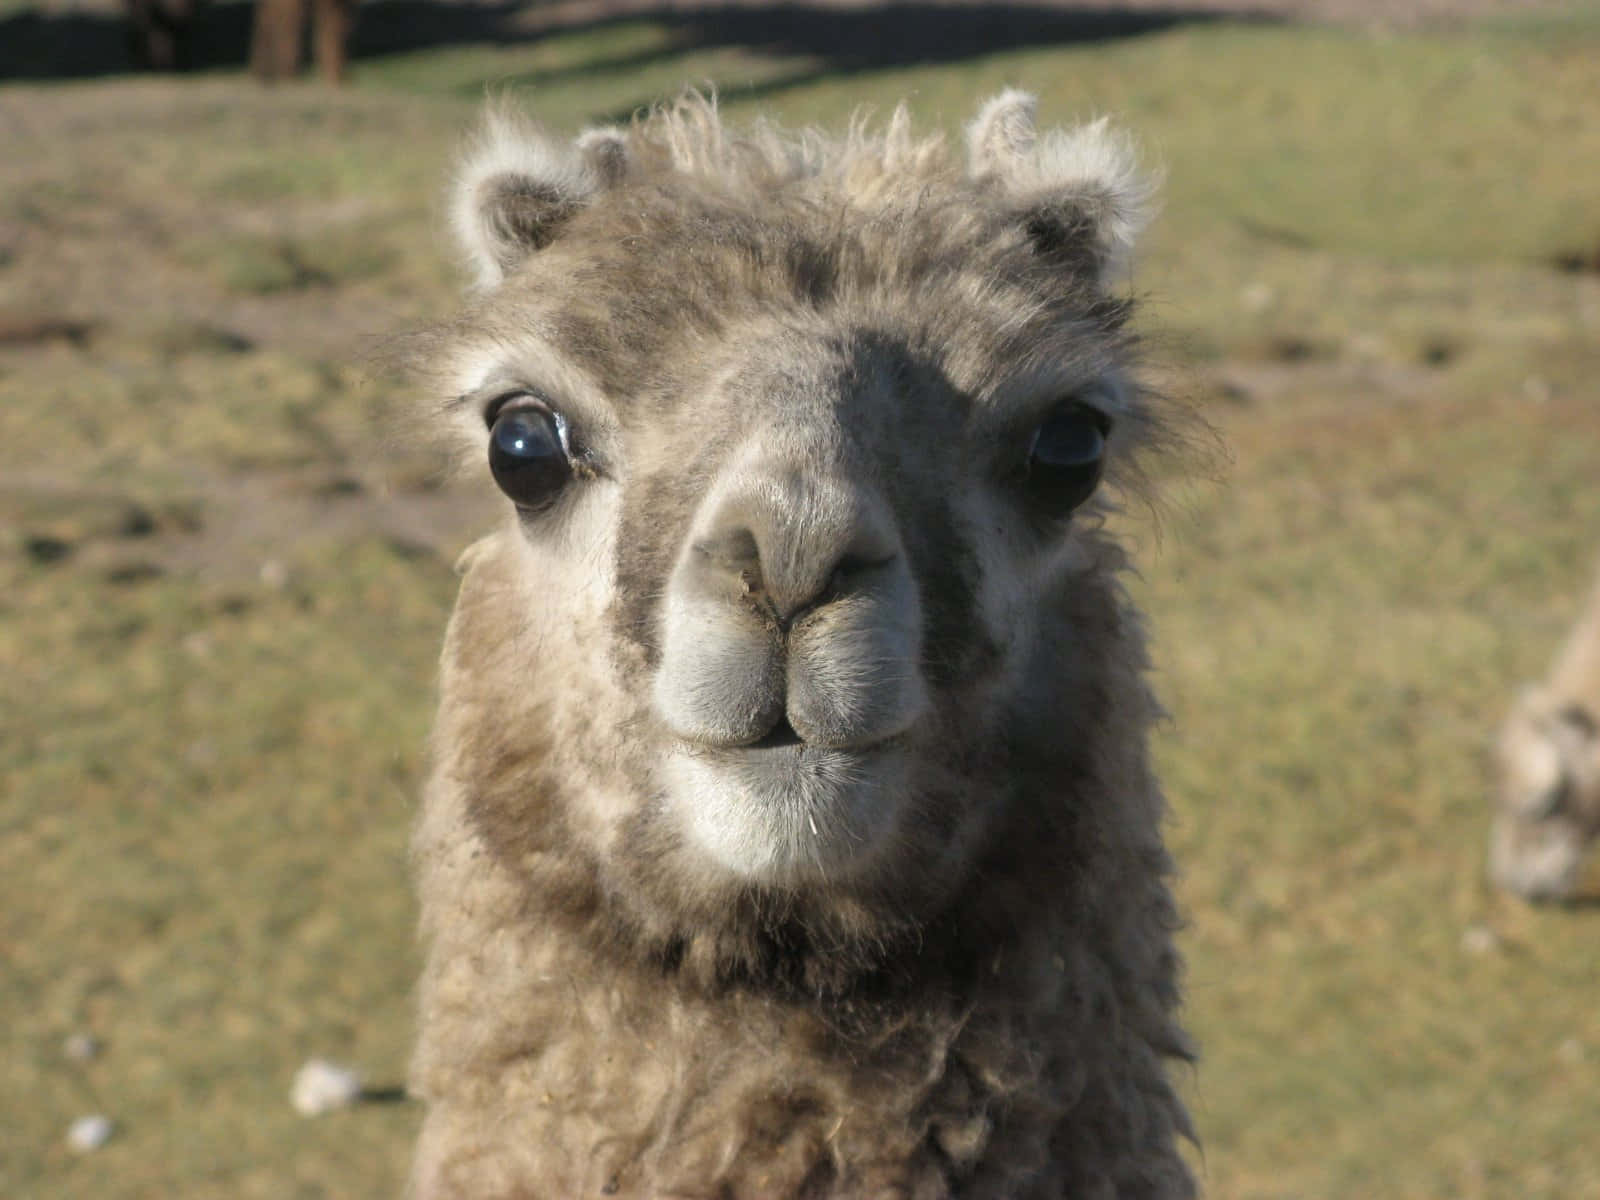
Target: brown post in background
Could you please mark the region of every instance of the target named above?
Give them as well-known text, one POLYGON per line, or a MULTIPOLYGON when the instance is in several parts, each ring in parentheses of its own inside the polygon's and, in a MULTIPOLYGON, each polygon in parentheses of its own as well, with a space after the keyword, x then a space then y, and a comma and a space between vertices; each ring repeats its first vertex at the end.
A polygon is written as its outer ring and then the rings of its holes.
POLYGON ((348 37, 353 24, 355 0, 314 0, 315 8, 314 56, 318 71, 326 82, 336 86, 343 83, 345 76, 348 37))
MULTIPOLYGON (((250 72, 261 82, 271 82, 294 77, 299 71, 307 14, 307 0, 257 0, 249 59, 250 72)), ((313 39, 314 58, 320 75, 328 84, 339 85, 345 80, 348 36, 353 25, 354 0, 311 0, 314 24, 313 39)))

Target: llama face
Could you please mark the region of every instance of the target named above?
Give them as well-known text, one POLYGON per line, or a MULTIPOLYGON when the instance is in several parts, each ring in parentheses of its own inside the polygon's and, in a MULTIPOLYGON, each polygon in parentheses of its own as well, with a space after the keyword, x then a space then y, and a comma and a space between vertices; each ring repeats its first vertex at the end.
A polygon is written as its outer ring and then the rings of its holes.
POLYGON ((895 845, 921 788, 919 764, 937 760, 954 727, 984 730, 1020 699, 1020 663, 1032 655, 1030 624, 1017 619, 1014 580, 1047 590, 1059 581, 1040 577, 1041 561, 1071 557, 1071 515, 1093 496, 1110 415, 1073 398, 1031 428, 1016 429, 1010 413, 985 412, 934 363, 916 352, 915 342, 840 313, 836 322, 754 338, 712 393, 722 400, 723 425, 738 430, 692 492, 663 481, 654 492, 679 491, 686 519, 664 540, 656 572, 623 584, 636 592, 633 609, 652 594, 661 597, 644 621, 651 722, 662 738, 664 797, 693 842, 728 871, 761 882, 836 877, 871 865, 895 845), (1036 537, 994 538, 1007 525, 1025 527, 1038 507, 1056 527, 1036 537), (1048 490, 1071 475, 1080 485, 1070 496, 1048 490), (1044 426, 1056 436, 1041 452, 1034 447, 1044 426))
POLYGON ((688 519, 668 544, 666 579, 630 580, 662 596, 646 645, 655 661, 649 682, 652 723, 662 739, 665 804, 693 843, 729 872, 766 881, 848 870, 873 853, 899 819, 910 746, 931 702, 921 662, 926 616, 903 526, 924 514, 897 512, 875 441, 893 397, 886 350, 851 330, 759 339, 763 351, 732 367, 719 391, 728 424, 744 426, 708 471, 704 496, 684 496, 688 519), (749 396, 760 397, 757 420, 746 425, 731 416, 749 396))
POLYGON ((1588 846, 1600 833, 1600 732, 1585 710, 1571 705, 1563 706, 1534 688, 1521 694, 1502 732, 1498 753, 1499 779, 1498 807, 1490 838, 1490 872, 1498 884, 1531 900, 1563 900, 1576 891, 1588 846))
POLYGON ((688 878, 786 888, 947 871, 1008 801, 1004 759, 1016 743, 1072 741, 1075 720, 1089 726, 1123 606, 1113 576, 1123 559, 1101 528, 1110 488, 1127 483, 1128 457, 1154 426, 1145 400, 1128 381, 1124 309, 1103 288, 1133 221, 1115 171, 1082 179, 1083 160, 1054 142, 1055 168, 1041 167, 1013 105, 974 124, 971 168, 929 167, 932 151, 899 135, 829 160, 828 172, 793 160, 699 174, 690 150, 591 134, 571 148, 514 145, 505 131, 466 178, 458 221, 486 288, 444 356, 451 410, 469 449, 509 499, 513 529, 493 546, 518 594, 496 610, 537 680, 540 751, 587 801, 583 817, 596 843, 688 878))

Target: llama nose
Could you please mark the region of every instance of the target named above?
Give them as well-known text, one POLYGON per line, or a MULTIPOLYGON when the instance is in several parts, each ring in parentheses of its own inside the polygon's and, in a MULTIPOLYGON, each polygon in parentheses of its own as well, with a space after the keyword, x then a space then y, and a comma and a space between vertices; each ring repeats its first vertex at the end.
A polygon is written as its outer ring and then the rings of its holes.
POLYGON ((721 499, 710 522, 692 543, 697 569, 720 581, 735 581, 741 593, 760 602, 784 628, 811 609, 853 595, 899 556, 899 543, 884 503, 844 480, 789 472, 763 475, 721 499))

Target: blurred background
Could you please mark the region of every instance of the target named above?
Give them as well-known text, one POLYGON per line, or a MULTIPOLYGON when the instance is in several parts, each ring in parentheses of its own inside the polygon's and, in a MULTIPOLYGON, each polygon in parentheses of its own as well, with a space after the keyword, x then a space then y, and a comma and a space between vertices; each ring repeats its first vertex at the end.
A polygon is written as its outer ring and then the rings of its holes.
POLYGON ((403 1081, 418 960, 406 861, 454 556, 494 510, 494 498, 448 479, 393 383, 371 365, 384 336, 449 310, 463 280, 440 219, 447 166, 488 89, 511 88, 547 125, 568 132, 710 81, 730 114, 830 124, 907 98, 921 124, 955 132, 980 99, 1009 84, 1037 92, 1043 124, 1113 113, 1166 172, 1165 207, 1134 276, 1157 375, 1200 404, 1231 450, 1218 478, 1175 475, 1163 516, 1129 514, 1170 722, 1159 737, 1187 921, 1189 1018, 1205 1057, 1185 1086, 1203 1138, 1198 1167, 1211 1197, 1600 1197, 1600 910, 1593 881, 1574 905, 1533 908, 1485 882, 1491 738, 1518 684, 1541 674, 1579 610, 1600 541, 1600 7, 1469 0, 1057 4, 375 0, 356 10, 340 89, 279 57, 250 77, 251 5, 0 0, 0 1197, 387 1197, 398 1194, 419 1112, 395 1097, 308 1120, 289 1106, 290 1079, 312 1055, 356 1066, 381 1094, 403 1081), (68 1130, 90 1113, 112 1122, 99 1149, 74 1148, 68 1130))

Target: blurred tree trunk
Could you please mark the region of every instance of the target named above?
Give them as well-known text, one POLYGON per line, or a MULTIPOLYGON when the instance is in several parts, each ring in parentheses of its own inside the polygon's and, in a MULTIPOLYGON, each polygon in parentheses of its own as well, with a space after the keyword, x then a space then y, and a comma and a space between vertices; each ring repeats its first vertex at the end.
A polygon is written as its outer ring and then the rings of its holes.
MULTIPOLYGON (((257 0, 249 61, 251 73, 264 83, 293 77, 299 72, 307 15, 307 0, 257 0)), ((348 36, 353 25, 354 0, 313 0, 312 9, 314 58, 320 75, 330 84, 340 85, 345 79, 348 36)))

